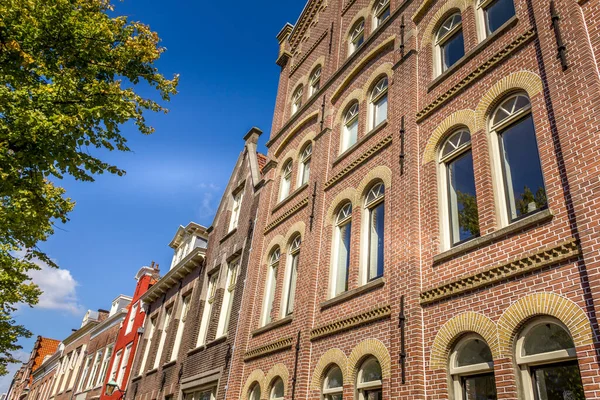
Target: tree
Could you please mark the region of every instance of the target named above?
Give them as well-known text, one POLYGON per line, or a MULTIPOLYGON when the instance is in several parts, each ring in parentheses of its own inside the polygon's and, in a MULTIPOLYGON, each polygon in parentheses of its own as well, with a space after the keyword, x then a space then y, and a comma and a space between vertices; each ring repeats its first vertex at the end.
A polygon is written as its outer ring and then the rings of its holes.
POLYGON ((121 134, 120 127, 127 122, 133 123, 142 134, 151 134, 153 130, 144 119, 145 112, 167 112, 158 101, 168 101, 176 92, 178 77, 166 79, 154 65, 165 49, 159 45, 159 36, 146 25, 119 16, 112 17, 113 7, 109 0, 1 0, 0 5, 0 295, 0 374, 5 374, 7 362, 15 362, 10 353, 19 348, 16 344, 18 337, 31 335, 24 327, 16 325, 12 315, 19 303, 35 305, 41 291, 29 280, 28 271, 39 268, 33 261, 38 259, 52 266, 58 267, 37 245, 52 235, 55 223, 66 223, 74 204, 57 182, 67 175, 81 181, 93 181, 96 174, 109 173, 123 175, 124 171, 94 156, 91 151, 110 150, 129 151, 126 138, 121 134), (141 84, 159 95, 156 99, 141 96, 137 91, 141 84))

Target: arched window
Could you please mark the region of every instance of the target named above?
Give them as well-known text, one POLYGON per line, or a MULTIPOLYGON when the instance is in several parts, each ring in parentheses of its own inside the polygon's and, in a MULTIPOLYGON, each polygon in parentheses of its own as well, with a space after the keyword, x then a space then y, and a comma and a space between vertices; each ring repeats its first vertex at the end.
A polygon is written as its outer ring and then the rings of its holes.
POLYGON ((366 280, 367 282, 383 276, 384 270, 384 221, 385 217, 384 206, 384 198, 385 188, 383 183, 379 182, 372 186, 365 199, 366 222, 365 230, 367 247, 367 257, 366 280))
POLYGON ((292 98, 292 105, 291 112, 293 116, 302 106, 303 88, 301 84, 294 92, 292 98))
POLYGON ((388 76, 381 78, 373 88, 371 92, 370 103, 370 129, 373 129, 386 120, 387 120, 388 96, 388 76))
POLYGON ((464 56, 465 52, 464 41, 462 26, 462 19, 460 13, 455 13, 445 20, 437 31, 436 40, 436 46, 438 53, 439 63, 439 69, 438 74, 444 72, 464 56))
POLYGON ((267 270, 267 277, 265 289, 265 295, 263 308, 262 325, 265 325, 271 322, 274 304, 277 281, 277 275, 280 257, 280 250, 279 247, 273 250, 269 258, 267 270))
POLYGON ((348 275, 350 260, 351 233, 352 221, 352 204, 349 202, 342 206, 337 215, 335 223, 334 244, 334 259, 332 275, 332 289, 331 298, 349 289, 348 288, 348 275))
POLYGON ((541 166, 535 130, 529 98, 523 92, 509 97, 500 104, 492 114, 491 123, 491 132, 498 137, 498 146, 499 162, 504 185, 500 189, 503 193, 507 206, 508 222, 512 222, 528 214, 547 207, 546 191, 541 166))
POLYGON ((322 72, 322 68, 319 64, 313 71, 310 76, 309 83, 309 96, 313 96, 320 88, 321 76, 322 72))
POLYGON ((450 358, 450 368, 449 368, 453 383, 454 399, 459 400, 479 399, 484 400, 493 400, 497 399, 495 381, 493 370, 493 361, 490 349, 486 342, 479 336, 473 334, 467 336, 459 341, 454 348, 450 358))
POLYGON ((301 153, 300 158, 300 165, 298 179, 298 187, 302 186, 308 182, 310 175, 310 168, 312 153, 312 143, 308 143, 304 148, 301 153))
POLYGON ((289 160, 284 166, 282 170, 280 193, 279 199, 280 201, 288 197, 290 193, 292 174, 292 160, 289 160))
POLYGON ((483 19, 483 24, 485 28, 486 37, 494 32, 515 15, 515 8, 513 0, 480 0, 478 6, 478 12, 483 19))
POLYGON ((261 400, 261 392, 260 385, 257 383, 256 382, 250 391, 249 390, 248 396, 248 400, 261 400))
POLYGON ((479 227, 477 202, 471 143, 471 136, 468 130, 460 129, 452 134, 442 146, 440 154, 440 177, 441 183, 440 188, 441 196, 445 205, 441 212, 444 241, 447 248, 478 236, 480 232, 479 227))
POLYGON ((341 143, 341 152, 343 152, 356 143, 358 134, 358 121, 359 107, 358 100, 350 105, 346 112, 344 116, 344 122, 342 138, 341 143))
POLYGON ((353 54, 362 44, 364 41, 364 19, 361 19, 355 23, 352 28, 350 32, 349 43, 349 55, 353 54))
POLYGON ((527 400, 540 399, 584 399, 585 397, 573 340, 567 329, 559 322, 552 318, 539 318, 525 327, 519 336, 516 345, 516 359, 520 369, 525 397, 527 400))
POLYGON ((281 378, 277 378, 277 379, 273 384, 270 395, 269 399, 272 400, 283 400, 284 398, 284 384, 282 379, 281 378))
POLYGON ((374 8, 373 17, 373 24, 374 28, 380 26, 390 15, 390 7, 389 0, 378 0, 374 8))
POLYGON ((284 312, 283 315, 284 317, 293 313, 298 271, 299 256, 301 243, 301 239, 300 235, 296 235, 292 241, 289 249, 289 253, 287 257, 286 276, 286 283, 284 299, 284 303, 282 308, 284 312))
POLYGON ((362 363, 358 373, 356 387, 358 391, 358 396, 359 400, 379 400, 383 399, 382 392, 382 373, 379 361, 374 357, 370 357, 362 363))
POLYGON ((336 365, 332 365, 329 369, 324 379, 322 392, 323 396, 323 400, 343 400, 343 375, 341 369, 336 365))

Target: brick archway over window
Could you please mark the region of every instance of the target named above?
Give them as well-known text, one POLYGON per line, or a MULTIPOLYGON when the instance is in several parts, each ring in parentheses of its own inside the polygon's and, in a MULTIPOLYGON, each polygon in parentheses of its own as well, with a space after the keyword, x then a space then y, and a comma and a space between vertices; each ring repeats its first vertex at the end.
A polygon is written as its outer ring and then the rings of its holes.
POLYGON ((332 348, 323 354, 316 365, 312 377, 311 388, 315 390, 321 390, 325 374, 330 366, 334 364, 338 366, 343 373, 344 384, 348 384, 349 382, 347 371, 347 358, 343 351, 337 348, 332 348))
POLYGON ((374 339, 367 339, 358 344, 352 351, 348 359, 346 375, 352 384, 356 382, 358 371, 363 360, 370 356, 376 357, 380 364, 383 379, 389 379, 391 375, 391 359, 388 351, 385 345, 381 341, 374 339))
POLYGON ((247 379, 242 391, 241 395, 241 399, 246 399, 249 391, 255 382, 260 386, 261 398, 263 398, 265 393, 266 387, 264 371, 258 369, 251 372, 247 379))
POLYGON ((462 14, 468 6, 474 6, 474 0, 449 0, 443 4, 431 19, 424 31, 421 42, 421 49, 430 44, 433 43, 437 28, 444 22, 444 17, 449 16, 452 10, 459 10, 462 14))
POLYGON ((438 147, 447 134, 453 129, 460 126, 466 126, 472 135, 478 130, 477 127, 475 110, 465 109, 456 112, 447 117, 443 122, 439 124, 433 132, 424 150, 422 164, 424 165, 431 161, 435 161, 438 147))
POLYGON ((356 189, 352 188, 346 188, 336 195, 332 201, 326 215, 325 226, 329 226, 333 224, 336 214, 339 210, 341 205, 348 201, 352 203, 353 208, 359 206, 359 195, 356 189))
POLYGON ((277 364, 271 368, 266 375, 265 380, 265 394, 265 398, 268 398, 273 383, 277 377, 281 378, 284 384, 284 393, 287 397, 288 393, 289 373, 287 367, 283 364, 277 364))
POLYGON ((392 172, 390 168, 386 166, 379 166, 370 170, 366 175, 361 181, 358 187, 357 192, 358 195, 361 196, 361 201, 367 194, 367 190, 375 181, 380 180, 383 182, 386 191, 390 189, 392 185, 392 172))

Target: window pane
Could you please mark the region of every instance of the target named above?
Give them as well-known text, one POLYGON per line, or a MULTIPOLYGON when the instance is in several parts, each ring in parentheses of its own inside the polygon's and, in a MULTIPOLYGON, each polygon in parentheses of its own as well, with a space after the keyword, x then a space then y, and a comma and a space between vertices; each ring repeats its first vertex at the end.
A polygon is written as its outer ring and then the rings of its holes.
POLYGON ((343 378, 341 370, 337 367, 332 367, 334 368, 331 368, 327 376, 327 388, 330 389, 341 388, 343 385, 343 378))
POLYGON ((302 180, 301 184, 304 184, 308 182, 310 175, 310 160, 306 160, 303 165, 302 180))
POLYGON ((545 207, 547 203, 537 144, 532 116, 530 115, 500 133, 507 197, 511 219, 513 220, 521 216, 545 207))
POLYGON ((460 59, 464 56, 464 39, 462 29, 455 34, 441 45, 443 62, 443 70, 447 69, 453 65, 460 59))
POLYGON ((382 398, 382 391, 381 389, 378 389, 374 390, 368 390, 363 393, 365 394, 364 396, 365 400, 381 400, 382 398))
POLYGON ((570 334, 557 324, 551 323, 543 323, 536 326, 529 331, 525 340, 523 348, 524 356, 532 355, 560 350, 565 350, 575 348, 575 346, 570 334))
POLYGON ((362 367, 362 383, 368 382, 377 381, 382 379, 381 367, 377 359, 371 358, 364 363, 362 367))
POLYGON ((345 128, 346 132, 345 136, 345 140, 343 146, 343 150, 347 149, 355 143, 356 143, 357 139, 358 129, 358 119, 355 119, 354 121, 348 124, 345 128))
POLYGON ((343 398, 343 394, 333 394, 331 395, 325 395, 324 398, 326 400, 342 400, 343 398))
POLYGON ((486 22, 488 34, 493 33, 513 16, 515 15, 515 9, 514 5, 513 0, 494 0, 485 8, 485 12, 486 22))
POLYGON ((487 344, 482 340, 477 339, 473 339, 461 348, 457 357, 457 366, 459 367, 477 364, 492 362, 492 355, 490 350, 487 344))
POLYGON ((568 363, 532 368, 532 374, 535 381, 534 389, 537 393, 538 400, 562 400, 566 399, 573 400, 585 400, 580 373, 577 362, 568 363))
POLYGON ((387 108, 388 102, 387 95, 377 101, 377 102, 374 106, 375 111, 374 120, 374 127, 378 126, 381 123, 387 119, 387 108))
POLYGON ((252 390, 249 396, 249 400, 260 400, 261 393, 260 388, 260 387, 257 383, 252 390))
POLYGON ((284 385, 282 380, 278 379, 273 386, 271 398, 283 398, 284 394, 284 385))
POLYGON ((382 202, 368 212, 370 212, 369 237, 369 261, 368 280, 383 276, 384 264, 384 203, 382 202))
POLYGON ((298 261, 299 257, 298 252, 292 256, 292 260, 291 267, 289 288, 286 312, 286 316, 292 313, 294 308, 295 293, 296 289, 297 273, 298 261))
POLYGON ((268 282, 269 285, 267 294, 266 305, 267 306, 266 313, 265 323, 269 323, 271 320, 271 314, 273 309, 275 293, 276 288, 277 270, 277 265, 270 267, 270 276, 268 282))
POLYGON ((472 154, 470 150, 447 164, 449 191, 448 195, 449 197, 451 241, 455 244, 473 237, 479 235, 478 214, 472 154))
POLYGON ((347 281, 350 256, 350 248, 351 222, 349 222, 344 225, 339 227, 339 235, 337 268, 335 293, 336 295, 347 290, 347 281))
POLYGON ((494 374, 486 374, 484 375, 470 376, 461 378, 464 395, 464 400, 496 400, 497 398, 494 374))

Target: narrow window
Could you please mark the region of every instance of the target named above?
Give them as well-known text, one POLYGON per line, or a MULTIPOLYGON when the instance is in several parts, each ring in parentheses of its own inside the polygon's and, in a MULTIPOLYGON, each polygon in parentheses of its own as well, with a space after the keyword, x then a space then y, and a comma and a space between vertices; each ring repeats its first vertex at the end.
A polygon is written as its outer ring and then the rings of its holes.
POLYGON ((358 130, 358 122, 359 106, 358 102, 354 102, 347 110, 345 114, 343 131, 341 145, 341 154, 357 142, 358 130))
POLYGON ((298 234, 292 241, 287 259, 286 276, 287 274, 286 292, 284 308, 284 316, 292 314, 294 309, 294 304, 298 271, 298 266, 301 242, 301 238, 298 234))
POLYGON ((515 15, 515 8, 513 0, 484 0, 480 2, 480 7, 483 13, 487 36, 494 32, 515 15))
POLYGON ((547 207, 546 191, 542 172, 535 130, 529 99, 525 94, 518 94, 510 97, 501 103, 492 116, 491 129, 498 137, 500 160, 504 184, 504 190, 507 206, 508 218, 511 222, 536 211, 547 207))
POLYGON ((371 104, 371 118, 370 129, 374 129, 387 119, 388 97, 388 81, 387 77, 382 77, 377 83, 374 87, 371 93, 370 106, 371 104))
POLYGON ((186 322, 189 310, 191 295, 188 295, 182 298, 180 313, 179 322, 177 328, 174 345, 171 354, 170 361, 177 359, 179 352, 182 340, 186 322))
POLYGON ((375 6, 373 15, 374 19, 374 28, 379 27, 390 15, 390 7, 389 0, 379 0, 375 6))
POLYGON ((103 351, 101 350, 96 353, 94 360, 94 362, 90 376, 86 386, 86 390, 91 389, 94 385, 94 383, 96 379, 96 375, 98 372, 101 363, 103 351))
POLYGON ((462 19, 460 13, 456 13, 446 19, 438 30, 436 40, 436 45, 438 49, 440 64, 441 64, 440 73, 445 71, 453 65, 464 56, 465 52, 462 25, 462 19))
POLYGON ((291 112, 293 116, 302 106, 303 88, 301 84, 294 92, 292 98, 292 107, 291 112))
POLYGON ((357 384, 356 384, 360 400, 382 400, 382 375, 380 363, 375 357, 371 357, 362 363, 358 373, 357 384))
POLYGON ((145 372, 145 368, 146 364, 149 354, 156 328, 157 322, 157 316, 150 319, 149 324, 147 337, 143 355, 142 360, 140 366, 139 374, 143 374, 145 372))
POLYGON ((214 273, 208 277, 208 285, 206 295, 206 300, 204 304, 204 308, 202 314, 198 337, 197 343, 197 347, 205 344, 207 339, 208 327, 210 321, 210 317, 212 312, 212 307, 215 300, 216 291, 218 279, 218 273, 214 273))
POLYGON ((384 204, 384 195, 385 189, 383 183, 376 183, 369 191, 365 200, 365 206, 368 224, 367 229, 367 282, 383 276, 384 270, 384 221, 385 217, 384 204))
POLYGON ((317 66, 311 74, 309 81, 310 87, 309 92, 309 96, 313 96, 315 93, 319 91, 320 87, 322 68, 321 66, 317 66))
POLYGON ((333 365, 328 371, 325 377, 322 391, 324 400, 342 400, 343 396, 343 377, 341 369, 337 365, 333 365))
POLYGON ((443 217, 442 224, 449 240, 445 242, 452 246, 473 238, 479 235, 479 228, 478 213, 473 162, 471 147, 471 137, 469 131, 461 129, 450 136, 441 148, 440 161, 442 168, 442 196, 445 200, 446 207, 447 217, 443 217))
POLYGON ((351 30, 349 40, 349 55, 353 54, 362 44, 364 41, 364 18, 355 23, 351 30))
POLYGON ((248 396, 248 400, 261 400, 261 394, 260 385, 257 383, 256 382, 250 391, 249 390, 248 396))
POLYGON ((270 395, 269 399, 272 400, 283 400, 284 398, 284 384, 282 379, 281 378, 277 378, 277 379, 273 384, 270 395))
POLYGON ((451 355, 450 366, 450 373, 452 377, 454 394, 454 400, 461 400, 478 399, 485 400, 493 400, 497 399, 495 380, 493 370, 493 361, 491 352, 486 342, 478 336, 474 335, 469 335, 458 342, 451 355))
POLYGON ((290 159, 284 166, 282 173, 281 180, 280 195, 279 200, 281 201, 288 197, 290 193, 291 182, 292 176, 292 162, 290 159))
POLYGON ((269 258, 269 262, 267 274, 267 279, 265 289, 265 295, 263 309, 262 325, 265 325, 271 322, 272 318, 272 313, 274 305, 277 280, 277 274, 280 257, 280 249, 276 248, 271 254, 269 258))
POLYGON ((75 391, 79 392, 83 389, 89 372, 89 370, 93 360, 94 355, 91 355, 87 357, 81 377, 78 383, 77 390, 75 391))
POLYGON ((304 148, 302 152, 301 151, 300 162, 299 174, 298 181, 298 187, 299 187, 307 183, 310 177, 310 168, 312 153, 312 143, 308 143, 304 148))
POLYGON ((239 220, 240 213, 240 209, 243 196, 243 191, 240 191, 233 195, 233 201, 231 217, 229 227, 229 231, 230 233, 233 229, 237 228, 239 220))
POLYGON ((123 350, 119 350, 116 354, 111 368, 109 376, 109 380, 116 380, 119 366, 123 354, 123 350))
POLYGON ((235 260, 228 264, 228 270, 226 280, 226 286, 217 328, 217 337, 221 337, 227 334, 233 303, 238 272, 239 260, 235 260))
POLYGON ((158 368, 160 362, 167 336, 169 327, 171 322, 173 308, 172 306, 167 309, 163 318, 163 322, 162 331, 159 332, 159 344, 158 349, 155 356, 154 367, 152 368, 158 368))
POLYGON ((121 390, 125 390, 125 387, 123 385, 124 380, 129 361, 131 354, 133 343, 131 343, 126 346, 117 377, 116 381, 118 385, 121 390))
POLYGON ((125 334, 129 334, 132 330, 137 313, 138 307, 138 303, 140 302, 137 302, 131 307, 129 317, 125 334))
POLYGON ((101 386, 105 379, 106 375, 108 371, 108 367, 113 351, 113 345, 109 345, 106 350, 101 369, 99 374, 95 383, 95 386, 101 386))
POLYGON ((332 297, 348 290, 348 276, 350 261, 351 232, 352 224, 351 218, 352 216, 352 207, 351 203, 346 203, 337 214, 335 232, 334 234, 335 254, 332 277, 332 297))

